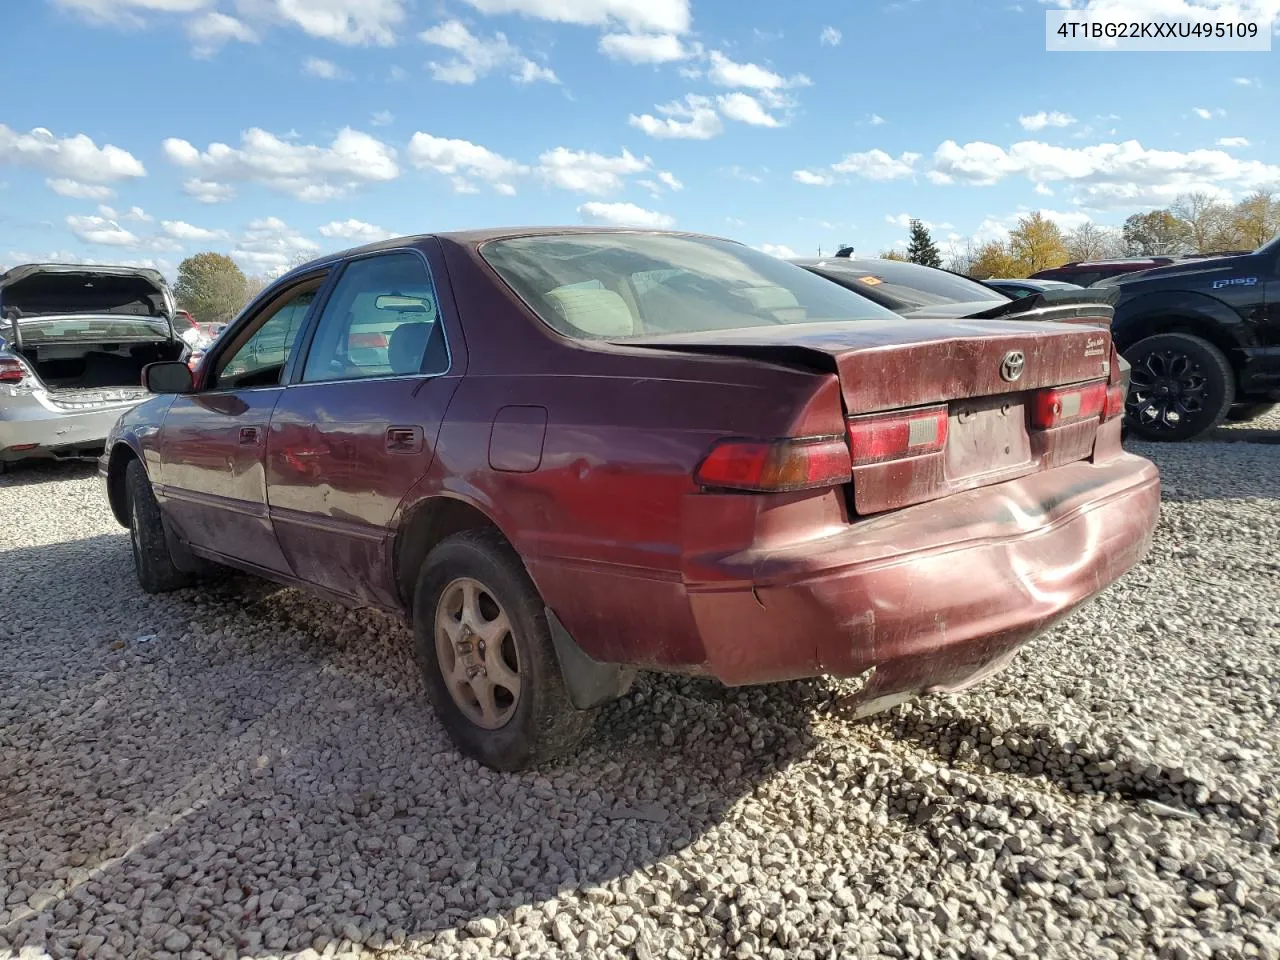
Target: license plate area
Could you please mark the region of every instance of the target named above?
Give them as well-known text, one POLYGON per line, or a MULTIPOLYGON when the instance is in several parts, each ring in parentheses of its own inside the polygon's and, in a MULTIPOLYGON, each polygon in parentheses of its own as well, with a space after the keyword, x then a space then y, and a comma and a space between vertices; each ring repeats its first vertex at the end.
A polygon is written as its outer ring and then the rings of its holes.
POLYGON ((1033 459, 1027 418, 1028 413, 1024 394, 1001 397, 988 397, 953 402, 950 409, 949 430, 945 456, 946 477, 951 481, 967 481, 993 474, 1004 474, 1033 466, 1033 459))

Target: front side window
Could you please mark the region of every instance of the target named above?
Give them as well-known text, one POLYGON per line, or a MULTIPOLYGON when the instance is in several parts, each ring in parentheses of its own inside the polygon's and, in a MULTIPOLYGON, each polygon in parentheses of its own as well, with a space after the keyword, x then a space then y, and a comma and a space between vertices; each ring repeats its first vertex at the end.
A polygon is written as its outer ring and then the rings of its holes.
POLYGON ((708 238, 653 234, 605 232, 513 238, 488 242, 480 254, 545 323, 564 335, 581 339, 621 339, 770 325, 895 318, 892 313, 856 294, 785 261, 732 242, 708 238))
POLYGON ((213 385, 217 389, 233 389, 262 386, 273 386, 279 383, 288 357, 316 294, 317 283, 285 299, 276 307, 267 309, 267 316, 244 341, 221 358, 213 385))
POLYGON ((324 307, 305 366, 302 381, 311 382, 444 373, 448 366, 448 356, 434 288, 430 275, 421 257, 410 253, 395 253, 356 260, 347 266, 324 307))

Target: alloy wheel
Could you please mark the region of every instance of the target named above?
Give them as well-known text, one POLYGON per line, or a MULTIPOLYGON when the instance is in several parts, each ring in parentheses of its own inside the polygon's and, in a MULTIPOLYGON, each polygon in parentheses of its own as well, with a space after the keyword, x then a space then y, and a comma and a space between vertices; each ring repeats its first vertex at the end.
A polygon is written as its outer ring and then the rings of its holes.
POLYGON ((493 594, 480 582, 470 578, 459 578, 449 583, 440 594, 435 617, 435 644, 440 671, 451 696, 468 720, 483 729, 499 729, 510 720, 519 703, 521 688, 520 658, 510 619, 493 594))
POLYGON ((1208 382, 1206 373, 1199 361, 1182 351, 1170 349, 1151 351, 1132 364, 1129 391, 1126 401, 1126 412, 1135 423, 1158 430, 1174 431, 1203 414, 1206 409, 1208 382))

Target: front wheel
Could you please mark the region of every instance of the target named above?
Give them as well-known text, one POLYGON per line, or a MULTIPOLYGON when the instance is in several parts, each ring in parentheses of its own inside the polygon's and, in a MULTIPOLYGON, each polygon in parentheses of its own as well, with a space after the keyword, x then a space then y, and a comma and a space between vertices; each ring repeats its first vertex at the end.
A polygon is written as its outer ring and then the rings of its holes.
POLYGON ((435 712, 459 749, 487 766, 502 771, 521 770, 570 751, 590 731, 593 713, 573 709, 560 669, 541 598, 514 550, 493 530, 462 532, 443 541, 426 557, 416 585, 413 608, 415 652, 435 712))
POLYGON ((1165 333, 1146 338, 1125 351, 1124 357, 1131 364, 1130 387, 1126 403, 1126 419, 1134 437, 1150 441, 1183 441, 1199 436, 1218 425, 1227 415, 1234 393, 1234 375, 1224 355, 1211 343, 1193 335, 1181 333, 1165 333))
POLYGON ((142 463, 135 459, 127 464, 125 478, 128 501, 130 536, 138 581, 144 591, 153 594, 168 592, 191 584, 192 577, 177 567, 170 552, 158 503, 142 463))

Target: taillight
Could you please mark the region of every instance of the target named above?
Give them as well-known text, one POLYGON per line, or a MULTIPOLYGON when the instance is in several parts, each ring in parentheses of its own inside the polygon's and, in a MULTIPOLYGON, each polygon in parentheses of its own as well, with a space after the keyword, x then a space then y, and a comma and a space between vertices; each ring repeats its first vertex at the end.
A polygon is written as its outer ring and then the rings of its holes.
POLYGON ((850 482, 851 474, 849 448, 842 438, 815 438, 773 441, 729 440, 717 442, 695 471, 695 479, 701 486, 755 492, 781 492, 834 486, 850 482))
POLYGON ((853 417, 848 422, 849 445, 854 466, 877 463, 935 453, 945 448, 948 434, 948 410, 945 405, 908 411, 853 417))
MULTIPOLYGON (((1034 395, 1032 405, 1032 422, 1037 429, 1050 429, 1074 422, 1099 418, 1108 406, 1108 385, 1103 381, 1082 386, 1054 388, 1039 391, 1034 395)), ((1123 409, 1123 396, 1119 404, 1123 409)))
POLYGON ((1103 417, 1103 421, 1109 421, 1124 413, 1127 390, 1126 384, 1112 384, 1107 388, 1106 401, 1103 417))
POLYGON ((22 382, 27 376, 26 366, 19 360, 12 358, 0 358, 0 383, 16 384, 22 382))

